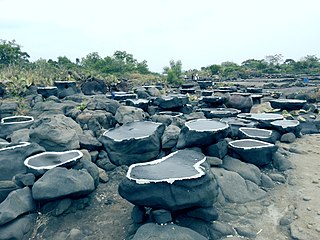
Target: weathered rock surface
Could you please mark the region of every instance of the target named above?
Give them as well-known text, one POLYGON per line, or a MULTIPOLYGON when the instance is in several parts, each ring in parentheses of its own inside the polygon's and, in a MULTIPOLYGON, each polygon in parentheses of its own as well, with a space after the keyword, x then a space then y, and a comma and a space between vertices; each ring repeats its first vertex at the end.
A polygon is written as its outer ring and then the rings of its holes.
POLYGON ((132 240, 156 240, 154 239, 161 240, 176 240, 180 239, 187 240, 203 240, 208 239, 198 233, 188 228, 182 227, 174 224, 162 225, 163 226, 156 224, 152 223, 149 223, 142 225, 137 231, 132 240))
POLYGON ((208 146, 212 144, 216 143, 220 140, 226 137, 229 131, 229 126, 228 124, 212 120, 204 119, 196 119, 198 120, 193 120, 185 123, 185 126, 181 129, 177 145, 177 148, 181 149, 188 147, 199 147, 208 146))
POLYGON ((130 165, 134 163, 148 161, 155 158, 160 152, 161 148, 161 137, 166 127, 162 124, 152 122, 148 122, 136 121, 137 122, 132 122, 111 130, 105 132, 99 139, 103 144, 112 163, 116 165, 130 165))
POLYGON ((129 123, 135 121, 141 121, 146 119, 148 115, 148 114, 141 109, 139 108, 127 106, 120 106, 117 110, 115 117, 116 121, 121 124, 129 123))
POLYGON ((30 234, 33 229, 35 221, 37 214, 31 214, 23 216, 22 216, 15 220, 7 223, 7 224, 0 226, 0 239, 5 240, 10 240, 15 239, 20 240, 29 239, 30 234))
POLYGON ((243 203, 255 200, 260 199, 266 196, 266 192, 258 187, 254 182, 245 179, 241 177, 238 173, 226 170, 222 168, 211 168, 211 170, 215 176, 217 180, 218 184, 225 199, 230 202, 237 203, 243 203))
POLYGON ((26 173, 27 169, 25 165, 24 164, 24 160, 28 157, 35 154, 42 152, 46 151, 45 150, 44 148, 35 143, 20 143, 18 144, 10 144, 5 147, 7 148, 1 148, 0 151, 0 180, 12 180, 13 177, 17 174, 22 173, 26 173))
POLYGON ((0 205, 0 225, 2 225, 11 221, 15 219, 19 216, 25 213, 35 211, 36 207, 35 201, 33 200, 30 188, 28 187, 24 187, 26 188, 16 190, 10 193, 7 197, 0 205))
POLYGON ((130 166, 127 176, 127 178, 123 179, 119 186, 119 192, 121 196, 130 202, 136 205, 150 207, 156 209, 166 209, 171 211, 175 211, 195 207, 210 207, 215 202, 218 191, 216 181, 211 173, 208 165, 204 162, 205 156, 201 153, 190 150, 181 150, 162 159, 156 160, 152 162, 134 165, 130 166), (202 167, 197 165, 203 163, 202 167))
POLYGON ((81 197, 89 194, 95 189, 94 185, 94 181, 90 174, 85 170, 79 170, 69 169, 58 167, 52 169, 48 171, 37 181, 35 183, 32 188, 32 195, 35 200, 44 201, 54 200, 59 198, 66 197, 81 197))
POLYGON ((165 149, 169 149, 175 147, 177 143, 180 131, 180 128, 174 125, 169 125, 165 130, 162 136, 161 140, 162 144, 162 148, 165 149))
POLYGON ((36 120, 32 126, 30 130, 30 140, 37 143, 42 146, 48 151, 64 151, 68 150, 77 149, 80 147, 78 134, 80 134, 83 132, 80 126, 73 120, 61 114, 55 115, 46 115, 36 120))

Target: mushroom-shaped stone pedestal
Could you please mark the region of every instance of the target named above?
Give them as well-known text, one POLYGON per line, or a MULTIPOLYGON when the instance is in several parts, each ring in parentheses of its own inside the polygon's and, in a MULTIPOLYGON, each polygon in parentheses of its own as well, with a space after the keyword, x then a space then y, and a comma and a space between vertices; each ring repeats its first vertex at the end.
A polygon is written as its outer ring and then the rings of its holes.
POLYGON ((245 162, 251 163, 257 166, 261 167, 269 164, 272 160, 272 154, 277 151, 277 146, 273 144, 257 140, 251 139, 244 139, 240 140, 237 140, 229 142, 229 155, 240 159, 244 161, 245 162))
POLYGON ((207 119, 196 119, 198 120, 193 120, 185 123, 184 127, 182 128, 178 139, 177 146, 180 149, 188 147, 198 147, 207 146, 216 143, 227 136, 229 132, 229 125, 225 123, 218 121, 207 119))
POLYGON ((273 99, 275 100, 270 100, 270 103, 272 107, 276 109, 279 109, 284 110, 282 109, 291 110, 297 110, 302 109, 307 102, 306 100, 290 99, 273 99))
POLYGON ((257 121, 259 123, 258 127, 263 128, 270 128, 271 126, 271 122, 278 120, 282 120, 284 118, 281 114, 269 113, 240 113, 242 114, 238 114, 237 117, 246 119, 251 120, 257 121))
POLYGON ((32 124, 34 122, 34 118, 31 116, 12 116, 8 117, 5 117, 1 119, 0 126, 0 138, 5 138, 12 133, 17 130, 25 128, 29 128, 32 124))
POLYGON ((139 206, 150 207, 154 209, 166 209, 172 212, 195 207, 202 207, 204 208, 211 207, 215 201, 218 193, 217 184, 208 166, 204 163, 206 158, 202 153, 191 150, 179 150, 163 158, 155 160, 150 162, 134 164, 130 166, 126 178, 119 184, 119 194, 125 199, 134 204, 139 206))
POLYGON ((105 132, 99 139, 103 144, 112 163, 116 165, 130 165, 134 163, 144 162, 149 161, 155 158, 159 153, 161 149, 161 137, 165 129, 165 125, 159 123, 144 121, 137 121, 125 124, 117 128, 111 129, 105 132))
POLYGON ((204 108, 198 110, 204 112, 205 117, 210 119, 213 118, 221 118, 234 117, 241 112, 240 111, 240 110, 232 108, 204 108))
POLYGON ((275 143, 279 138, 280 136, 278 132, 270 130, 254 128, 241 127, 240 129, 239 127, 239 133, 238 135, 240 139, 254 139, 271 143, 275 143))
POLYGON ((73 95, 80 92, 79 89, 78 89, 75 81, 55 81, 54 84, 57 87, 58 91, 58 96, 59 98, 63 98, 67 96, 73 95))
POLYGON ((291 132, 298 136, 300 135, 301 128, 300 123, 298 120, 279 120, 271 122, 271 126, 276 130, 283 134, 291 132))
POLYGON ((252 128, 258 125, 258 122, 250 120, 245 119, 243 118, 231 117, 229 118, 225 118, 221 119, 221 122, 225 122, 226 123, 230 126, 231 132, 231 137, 238 137, 239 128, 242 127, 250 127, 252 128))
POLYGON ((152 103, 157 106, 158 106, 163 109, 172 109, 182 107, 188 103, 189 101, 188 97, 184 95, 180 94, 175 94, 177 95, 169 95, 155 98, 152 103))
POLYGON ((58 88, 55 86, 50 86, 46 87, 37 87, 37 93, 41 95, 45 98, 48 98, 50 96, 58 96, 58 88))
POLYGON ((82 151, 76 150, 69 150, 71 151, 57 152, 43 152, 29 157, 25 159, 24 164, 30 169, 36 173, 41 174, 42 174, 47 170, 60 166, 64 166, 68 165, 70 166, 75 164, 77 160, 79 160, 83 155, 82 151))

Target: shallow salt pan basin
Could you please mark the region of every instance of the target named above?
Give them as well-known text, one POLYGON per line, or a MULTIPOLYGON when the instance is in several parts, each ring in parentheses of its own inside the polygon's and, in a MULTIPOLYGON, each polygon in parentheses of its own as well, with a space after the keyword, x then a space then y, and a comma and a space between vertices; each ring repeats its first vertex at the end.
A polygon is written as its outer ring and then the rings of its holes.
POLYGON ((69 150, 71 151, 59 152, 44 152, 27 158, 24 162, 25 166, 26 166, 32 169, 39 170, 48 170, 69 163, 73 162, 79 159, 83 156, 82 152, 78 150, 69 150))
POLYGON ((273 144, 258 140, 252 139, 244 139, 240 140, 236 140, 231 142, 229 142, 229 152, 231 156, 240 158, 242 160, 246 162, 254 164, 258 166, 263 166, 269 164, 272 160, 272 154, 277 150, 277 146, 273 144))
POLYGON ((127 178, 135 181, 139 184, 153 183, 162 182, 167 182, 172 184, 174 181, 181 180, 198 178, 205 174, 203 170, 200 165, 206 160, 206 157, 201 153, 191 150, 181 150, 174 152, 163 158, 148 162, 134 164, 130 166, 127 174, 127 178))
POLYGON ((127 124, 120 126, 122 127, 111 129, 106 131, 103 135, 118 142, 131 139, 141 139, 146 138, 153 134, 156 129, 162 124, 160 123, 151 122, 145 121, 138 121, 127 124))
POLYGON ((272 132, 271 130, 260 129, 254 128, 249 128, 243 127, 239 128, 240 129, 238 130, 242 132, 249 137, 254 137, 265 138, 269 138, 271 136, 272 132))
POLYGON ((213 132, 228 129, 229 127, 229 125, 223 122, 220 122, 212 120, 204 119, 196 119, 198 120, 193 120, 185 123, 185 126, 191 131, 204 132, 208 131, 208 132, 212 131, 213 132))
POLYGON ((1 123, 2 125, 17 124, 21 124, 32 123, 34 120, 35 119, 31 116, 9 116, 11 117, 6 117, 1 119, 1 123))

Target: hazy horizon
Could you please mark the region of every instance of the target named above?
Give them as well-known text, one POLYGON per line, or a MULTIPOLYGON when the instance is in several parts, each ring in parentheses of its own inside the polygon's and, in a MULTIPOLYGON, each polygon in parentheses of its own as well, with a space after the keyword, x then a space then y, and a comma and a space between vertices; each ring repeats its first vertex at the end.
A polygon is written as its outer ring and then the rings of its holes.
POLYGON ((140 62, 146 60, 151 71, 161 73, 164 66, 168 66, 171 59, 181 61, 184 70, 195 69, 228 61, 233 61, 239 64, 248 59, 264 59, 267 55, 282 54, 285 59, 290 58, 297 60, 308 55, 320 56, 320 31, 318 30, 320 2, 313 0, 304 0, 260 1, 248 0, 238 1, 234 0, 218 1, 206 0, 194 1, 170 0, 138 1, 120 0, 113 2, 99 0, 85 1, 78 1, 72 0, 66 1, 24 0, 0 0, 0 7, 4 10, 0 16, 0 39, 9 40, 14 40, 21 45, 23 50, 29 53, 32 61, 42 58, 55 60, 59 56, 66 56, 72 61, 93 52, 98 52, 101 57, 112 56, 114 52, 118 50, 130 53, 140 62))

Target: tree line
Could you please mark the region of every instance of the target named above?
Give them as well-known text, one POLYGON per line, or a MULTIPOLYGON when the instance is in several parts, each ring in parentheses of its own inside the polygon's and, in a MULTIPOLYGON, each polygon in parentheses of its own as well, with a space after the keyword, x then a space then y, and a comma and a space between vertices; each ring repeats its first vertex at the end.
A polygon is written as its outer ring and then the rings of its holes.
POLYGON ((223 62, 220 64, 213 64, 199 69, 183 70, 181 60, 169 60, 169 66, 163 67, 163 74, 150 72, 146 59, 140 62, 131 54, 124 51, 115 51, 113 55, 104 57, 100 56, 97 52, 90 53, 84 57, 78 58, 73 62, 65 56, 60 56, 55 60, 38 59, 38 60, 31 62, 29 53, 23 51, 21 46, 13 40, 9 41, 0 39, 0 82, 9 82, 13 91, 20 91, 32 84, 39 85, 52 85, 54 80, 85 80, 91 77, 98 78, 110 83, 115 82, 120 78, 134 78, 143 82, 154 81, 162 81, 170 85, 177 85, 182 83, 184 75, 198 74, 200 76, 214 76, 220 79, 229 79, 263 77, 271 75, 293 75, 306 74, 311 75, 320 73, 320 59, 314 55, 308 55, 299 60, 290 59, 286 59, 280 54, 271 55, 267 56, 263 59, 248 59, 239 64, 232 62, 223 62))

